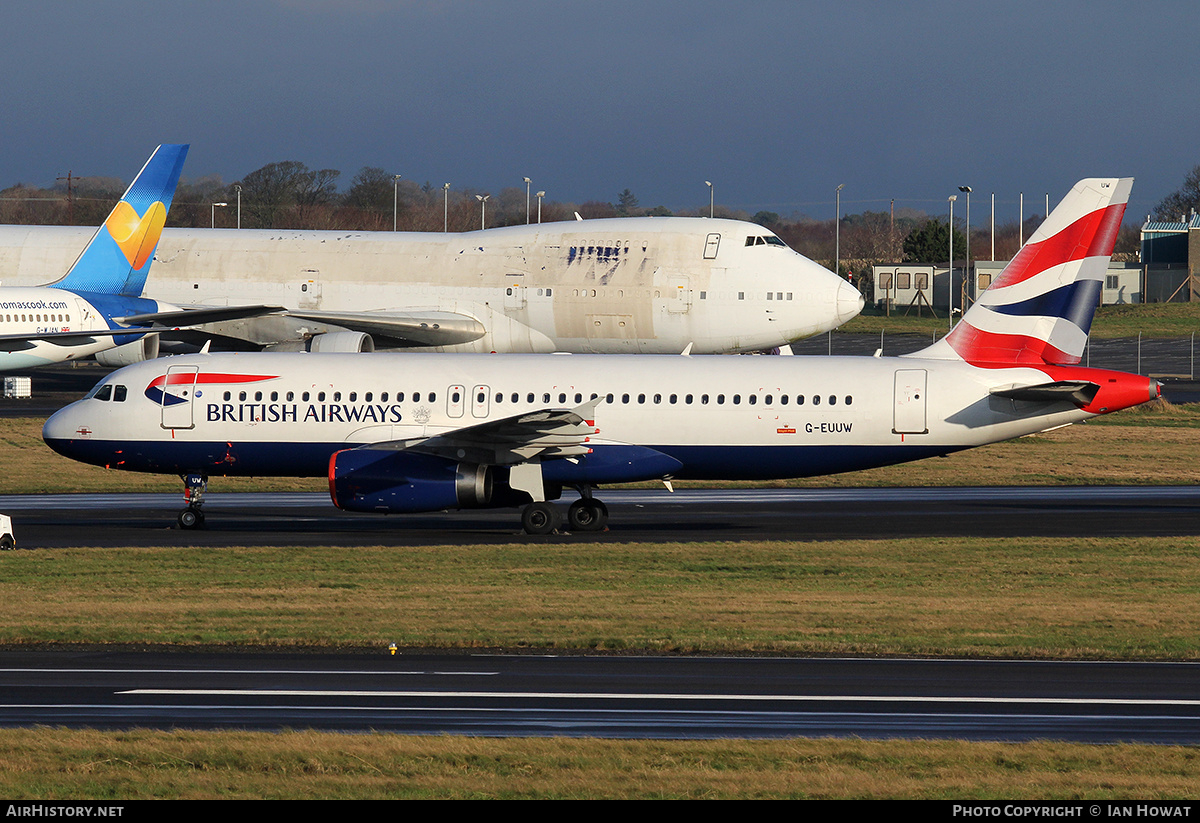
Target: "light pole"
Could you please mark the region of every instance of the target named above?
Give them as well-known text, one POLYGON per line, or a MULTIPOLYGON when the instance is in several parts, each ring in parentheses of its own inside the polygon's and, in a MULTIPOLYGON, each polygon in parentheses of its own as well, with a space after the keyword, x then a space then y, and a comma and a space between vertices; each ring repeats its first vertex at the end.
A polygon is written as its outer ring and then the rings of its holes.
POLYGON ((236 192, 237 198, 237 228, 240 229, 241 194, 242 190, 242 185, 235 185, 236 192))
POLYGON ((538 224, 541 224, 542 220, 542 200, 545 195, 545 191, 538 191, 536 195, 538 203, 538 224))
POLYGON ((970 195, 973 189, 969 186, 959 186, 959 191, 966 193, 966 243, 967 247, 966 252, 966 265, 963 276, 967 279, 970 275, 971 260, 970 249, 971 229, 970 206, 970 195))
POLYGON ((715 212, 714 210, 715 206, 713 185, 711 181, 705 181, 706 185, 709 189, 710 193, 710 219, 714 217, 715 212))
POLYGON ((953 326, 953 272, 954 268, 953 251, 953 206, 958 196, 952 195, 948 198, 949 204, 949 250, 950 260, 949 264, 948 305, 948 312, 951 329, 953 326))
POLYGON ((845 184, 839 184, 835 191, 835 274, 840 277, 840 193, 845 184))
POLYGON ((393 175, 394 191, 393 216, 393 232, 397 231, 398 198, 398 183, 401 178, 401 175, 397 174, 393 175))
POLYGON ((531 179, 527 177, 522 178, 526 184, 526 209, 527 225, 530 224, 530 191, 531 179))
POLYGON ((1019 240, 1018 251, 1023 245, 1023 191, 1019 195, 1019 240))
POLYGON ((215 203, 211 203, 211 212, 210 216, 211 222, 211 228, 215 228, 215 207, 224 207, 228 206, 228 202, 217 202, 215 203))
POLYGON ((995 261, 995 194, 993 191, 991 194, 991 260, 995 261))
POLYGON ((451 185, 447 182, 443 184, 444 194, 444 233, 448 231, 448 192, 451 185))
POLYGON ((481 230, 486 228, 485 222, 486 206, 486 200, 491 196, 490 195, 475 195, 476 199, 480 201, 481 205, 481 230))

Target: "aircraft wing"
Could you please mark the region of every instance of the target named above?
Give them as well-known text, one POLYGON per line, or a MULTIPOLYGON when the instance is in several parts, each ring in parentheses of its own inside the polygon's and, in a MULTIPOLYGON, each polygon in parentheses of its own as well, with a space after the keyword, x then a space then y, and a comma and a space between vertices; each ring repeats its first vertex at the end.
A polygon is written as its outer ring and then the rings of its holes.
POLYGON ((212 307, 132 315, 113 319, 117 322, 131 325, 108 329, 0 335, 0 351, 23 351, 34 347, 38 341, 48 342, 65 347, 92 344, 99 338, 167 331, 214 322, 281 313, 284 307, 258 306, 212 307))
POLYGON ((595 407, 601 400, 597 398, 572 409, 543 409, 459 429, 434 436, 370 444, 359 448, 377 450, 410 451, 458 461, 494 465, 514 465, 532 460, 582 456, 591 451, 586 442, 597 432, 594 422, 595 407))
POLYGON ((114 318, 118 322, 138 326, 148 325, 172 329, 225 321, 282 313, 286 311, 283 307, 275 306, 253 305, 248 306, 210 307, 189 308, 173 311, 140 314, 114 318))
POLYGON ((362 312, 286 311, 288 317, 317 321, 368 334, 386 346, 402 347, 455 345, 471 342, 483 336, 487 332, 482 323, 473 317, 458 313, 432 310, 425 312, 384 312, 380 311, 362 312))

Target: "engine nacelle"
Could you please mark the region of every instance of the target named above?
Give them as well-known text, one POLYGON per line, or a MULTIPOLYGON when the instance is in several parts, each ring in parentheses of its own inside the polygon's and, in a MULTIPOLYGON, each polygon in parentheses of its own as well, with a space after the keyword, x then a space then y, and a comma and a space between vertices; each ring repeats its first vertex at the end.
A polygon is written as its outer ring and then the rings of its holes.
POLYGON ((353 353, 370 352, 376 351, 373 339, 370 335, 359 332, 332 332, 313 336, 303 341, 286 342, 275 344, 265 348, 269 351, 347 352, 353 353))
POLYGON ((94 356, 97 361, 104 366, 116 368, 141 362, 156 359, 159 355, 160 340, 158 334, 148 334, 135 341, 118 346, 114 348, 98 352, 94 356))
POLYGON ((330 459, 329 478, 331 499, 338 508, 350 511, 412 513, 457 508, 479 508, 511 504, 506 488, 496 495, 495 468, 489 466, 456 462, 425 454, 371 449, 348 449, 334 454, 330 459))

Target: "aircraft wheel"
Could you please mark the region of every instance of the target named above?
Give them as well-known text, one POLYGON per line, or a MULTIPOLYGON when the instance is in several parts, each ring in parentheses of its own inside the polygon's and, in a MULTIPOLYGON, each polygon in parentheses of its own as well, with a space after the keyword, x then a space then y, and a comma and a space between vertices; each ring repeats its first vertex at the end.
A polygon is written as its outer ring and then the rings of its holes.
POLYGON ((560 525, 560 516, 558 510, 553 504, 546 502, 535 502, 526 506, 522 513, 522 523, 525 533, 539 535, 550 534, 560 525))
POLYGON ((177 520, 179 526, 183 529, 193 529, 198 528, 203 524, 204 518, 202 513, 192 508, 186 508, 179 513, 177 520))
POLYGON ((606 506, 601 500, 581 498, 573 503, 568 510, 568 521, 572 529, 580 531, 600 531, 605 528, 608 518, 608 511, 606 506))
POLYGON ((15 548, 15 541, 12 535, 6 534, 0 537, 0 550, 8 551, 15 548))

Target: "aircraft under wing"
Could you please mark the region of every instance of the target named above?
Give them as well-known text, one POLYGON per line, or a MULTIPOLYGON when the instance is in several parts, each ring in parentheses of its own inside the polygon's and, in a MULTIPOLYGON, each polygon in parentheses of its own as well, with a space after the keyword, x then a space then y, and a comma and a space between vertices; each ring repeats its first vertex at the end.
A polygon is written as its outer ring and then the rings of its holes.
POLYGON ((138 314, 112 318, 114 322, 130 324, 113 328, 72 331, 34 332, 22 334, 0 335, 0 351, 16 352, 34 348, 38 342, 46 342, 65 347, 95 344, 97 339, 132 334, 156 333, 221 321, 268 315, 284 312, 284 307, 260 306, 210 307, 138 314))
POLYGON ((599 397, 572 409, 543 409, 459 429, 425 438, 415 438, 371 444, 360 449, 406 451, 444 458, 449 460, 494 465, 512 465, 532 460, 583 456, 591 450, 586 443, 597 430, 593 419, 596 406, 600 401, 599 397))
POLYGON ((394 347, 447 346, 472 342, 484 336, 486 329, 480 321, 470 316, 447 311, 409 312, 380 312, 288 311, 286 316, 325 323, 368 334, 384 345, 394 347))

